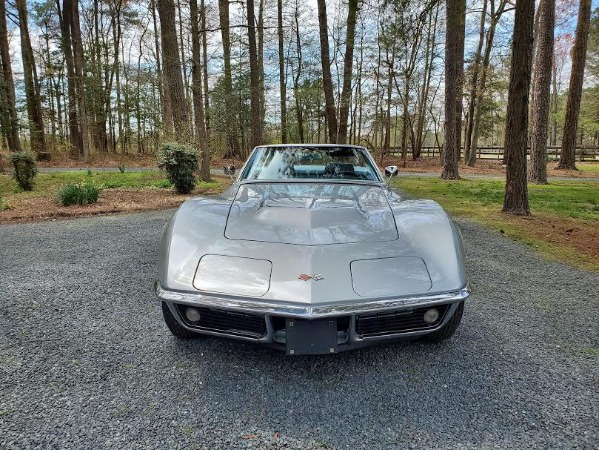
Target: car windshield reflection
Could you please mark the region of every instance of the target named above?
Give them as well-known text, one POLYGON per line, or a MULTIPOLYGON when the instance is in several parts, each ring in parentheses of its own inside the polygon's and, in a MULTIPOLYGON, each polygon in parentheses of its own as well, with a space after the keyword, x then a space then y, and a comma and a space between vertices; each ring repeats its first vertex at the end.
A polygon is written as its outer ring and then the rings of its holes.
POLYGON ((255 150, 241 176, 242 180, 314 179, 380 181, 379 176, 365 150, 361 148, 347 146, 333 147, 272 146, 274 147, 260 147, 255 150))

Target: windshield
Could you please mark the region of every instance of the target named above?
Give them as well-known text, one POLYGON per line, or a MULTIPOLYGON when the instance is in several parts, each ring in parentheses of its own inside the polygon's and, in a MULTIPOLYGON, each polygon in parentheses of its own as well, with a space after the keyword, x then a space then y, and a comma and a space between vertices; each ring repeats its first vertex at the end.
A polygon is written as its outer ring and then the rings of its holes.
POLYGON ((286 147, 278 146, 276 147, 259 147, 252 155, 241 176, 242 180, 310 179, 339 179, 381 181, 365 150, 357 147, 340 147, 294 146, 286 147))

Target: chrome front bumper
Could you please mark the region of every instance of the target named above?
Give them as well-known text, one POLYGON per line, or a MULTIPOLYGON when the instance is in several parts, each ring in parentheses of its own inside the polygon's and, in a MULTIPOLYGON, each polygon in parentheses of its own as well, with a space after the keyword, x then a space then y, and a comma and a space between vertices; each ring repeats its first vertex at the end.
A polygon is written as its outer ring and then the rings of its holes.
POLYGON ((424 306, 431 306, 437 304, 453 304, 464 300, 471 294, 468 286, 456 291, 442 293, 438 294, 347 303, 336 303, 312 305, 302 305, 280 302, 230 297, 225 296, 221 297, 212 296, 198 293, 182 292, 164 289, 157 280, 155 284, 155 293, 159 299, 166 302, 194 306, 199 306, 245 312, 250 312, 308 319, 313 319, 342 316, 363 313, 417 308, 424 306))
POLYGON ((346 320, 346 332, 339 338, 338 345, 331 352, 343 351, 366 346, 376 343, 414 339, 438 330, 450 320, 460 303, 468 297, 470 292, 467 286, 456 291, 420 296, 348 303, 337 303, 313 305, 303 305, 243 298, 219 297, 197 293, 176 291, 165 289, 156 281, 155 292, 159 299, 167 303, 171 312, 181 326, 191 331, 212 335, 259 343, 294 353, 285 337, 275 328, 274 320, 292 321, 297 320, 320 322, 329 319, 334 322, 346 320), (431 307, 436 305, 446 305, 447 309, 441 322, 430 328, 409 330, 373 336, 362 335, 357 330, 357 321, 361 314, 369 315, 383 313, 401 313, 423 307, 431 307), (218 330, 207 328, 199 329, 187 323, 179 309, 180 305, 246 314, 260 315, 263 319, 265 327, 262 334, 246 335, 235 330, 218 330))

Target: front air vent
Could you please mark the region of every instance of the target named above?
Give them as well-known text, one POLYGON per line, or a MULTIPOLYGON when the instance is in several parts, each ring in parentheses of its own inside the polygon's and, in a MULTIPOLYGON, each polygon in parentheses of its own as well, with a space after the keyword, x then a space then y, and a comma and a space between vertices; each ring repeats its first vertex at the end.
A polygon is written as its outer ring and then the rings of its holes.
POLYGON ((424 319, 425 313, 433 307, 427 307, 419 308, 408 311, 395 312, 389 313, 367 314, 358 315, 356 322, 356 330, 357 334, 363 337, 380 336, 410 332, 431 329, 437 327, 443 320, 450 305, 440 305, 434 307, 439 311, 438 317, 433 323, 427 323, 424 319))
POLYGON ((197 307, 193 307, 199 314, 199 320, 191 322, 186 316, 185 311, 188 306, 177 305, 181 317, 185 325, 193 329, 209 331, 233 335, 252 337, 258 338, 263 337, 266 333, 266 325, 264 316, 259 314, 252 314, 214 309, 197 307))

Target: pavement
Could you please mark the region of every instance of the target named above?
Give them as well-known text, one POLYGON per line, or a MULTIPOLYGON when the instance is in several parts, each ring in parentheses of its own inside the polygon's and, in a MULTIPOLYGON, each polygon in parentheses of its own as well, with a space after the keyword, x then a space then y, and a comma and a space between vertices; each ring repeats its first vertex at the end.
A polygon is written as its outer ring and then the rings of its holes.
POLYGON ((180 342, 166 328, 151 286, 158 273, 158 245, 163 228, 172 215, 172 210, 51 222, 0 226, 0 449, 235 449, 260 448, 264 449, 515 448, 599 448, 599 275, 540 258, 532 249, 466 221, 457 221, 465 238, 467 268, 474 294, 466 302, 463 322, 452 339, 436 345, 417 342, 379 346, 335 355, 290 357, 275 350, 213 337, 180 342))

